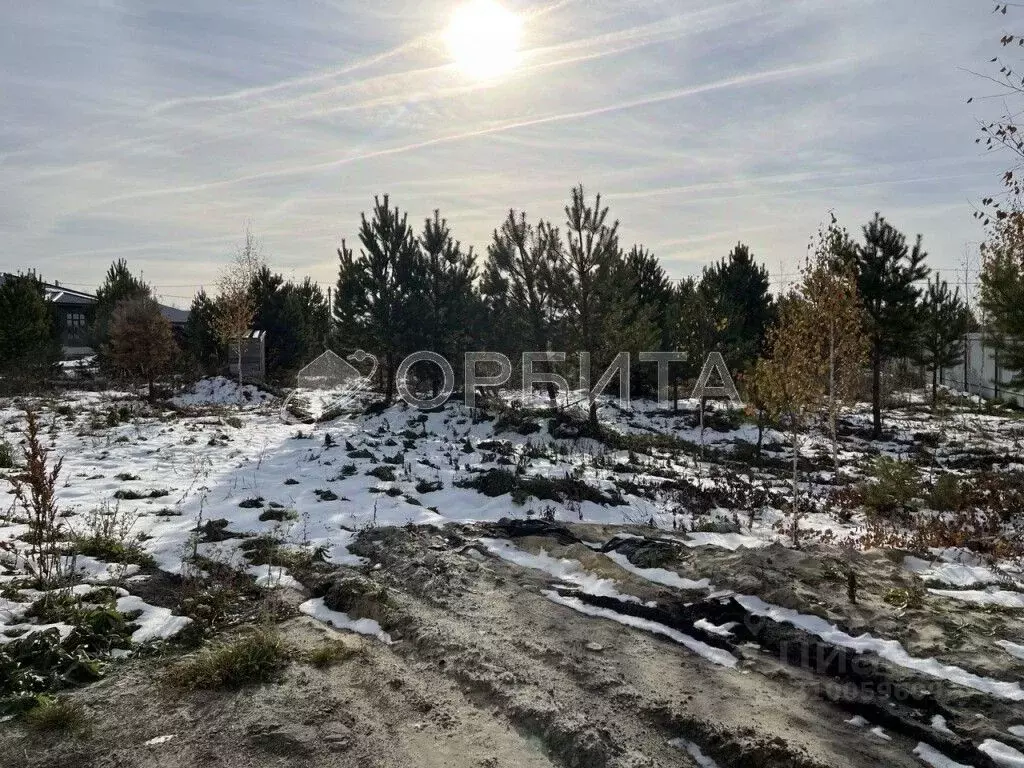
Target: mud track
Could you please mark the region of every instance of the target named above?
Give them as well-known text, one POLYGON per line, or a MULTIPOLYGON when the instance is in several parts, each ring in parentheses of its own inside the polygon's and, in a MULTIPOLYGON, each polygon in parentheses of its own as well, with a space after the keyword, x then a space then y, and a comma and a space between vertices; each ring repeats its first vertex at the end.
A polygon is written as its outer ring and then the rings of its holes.
POLYGON ((714 597, 661 587, 625 572, 601 553, 616 551, 642 566, 664 542, 634 537, 594 537, 593 532, 532 522, 507 525, 365 530, 351 549, 369 561, 364 569, 342 569, 308 585, 313 595, 331 594, 341 579, 357 579, 381 589, 388 606, 362 605, 360 612, 380 618, 395 644, 338 632, 308 618, 291 619, 281 627, 286 639, 298 649, 338 636, 362 652, 338 667, 321 670, 294 661, 279 682, 239 691, 204 694, 170 693, 156 681, 167 659, 140 659, 96 685, 72 694, 87 706, 95 726, 90 737, 41 741, 12 727, 0 732, 0 765, 151 766, 327 766, 371 768, 449 767, 456 768, 652 768, 699 765, 689 753, 671 742, 684 738, 723 768, 817 768, 921 765, 911 752, 923 740, 954 760, 983 768, 994 765, 966 738, 937 732, 928 726, 934 714, 955 722, 969 719, 966 701, 977 710, 995 706, 982 693, 935 697, 935 686, 869 655, 856 656, 787 625, 750 615, 729 593, 714 597), (493 556, 478 540, 482 536, 511 539, 524 550, 578 560, 589 571, 615 580, 626 598, 593 595, 539 571, 493 556), (735 669, 717 665, 665 637, 554 603, 552 593, 588 606, 664 625, 737 657, 735 669), (889 741, 847 723, 854 714, 885 728, 889 741), (164 745, 146 746, 147 739, 173 734, 164 745), (708 630, 728 624, 730 634, 708 630))

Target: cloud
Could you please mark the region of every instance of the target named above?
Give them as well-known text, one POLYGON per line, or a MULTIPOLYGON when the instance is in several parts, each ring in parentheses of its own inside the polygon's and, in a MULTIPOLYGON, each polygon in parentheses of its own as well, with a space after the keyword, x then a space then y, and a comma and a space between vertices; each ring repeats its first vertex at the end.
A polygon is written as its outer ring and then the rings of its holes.
POLYGON ((352 231, 375 193, 388 192, 418 220, 439 206, 461 239, 482 249, 509 206, 558 221, 570 186, 580 181, 604 193, 628 238, 651 245, 681 276, 726 253, 739 237, 749 238, 756 254, 780 274, 802 257, 807 239, 830 207, 852 228, 880 208, 908 231, 923 231, 937 265, 950 268, 960 261, 965 241, 978 239, 970 203, 998 185, 998 158, 980 156, 973 144, 976 114, 963 101, 984 89, 960 68, 982 68, 1002 31, 999 20, 956 3, 936 2, 925 15, 911 0, 792 0, 786 3, 743 0, 712 5, 696 0, 504 0, 526 16, 527 49, 520 71, 496 82, 469 82, 448 64, 439 34, 457 0, 397 0, 386 5, 339 0, 293 7, 266 0, 235 6, 188 0, 160 10, 112 2, 55 1, 15 6, 7 15, 0 51, 0 91, 5 92, 5 119, 0 126, 0 229, 7 244, 4 269, 38 267, 69 282, 95 284, 111 259, 123 256, 157 285, 208 284, 249 218, 262 235, 273 265, 326 282, 333 280, 335 244, 352 231))

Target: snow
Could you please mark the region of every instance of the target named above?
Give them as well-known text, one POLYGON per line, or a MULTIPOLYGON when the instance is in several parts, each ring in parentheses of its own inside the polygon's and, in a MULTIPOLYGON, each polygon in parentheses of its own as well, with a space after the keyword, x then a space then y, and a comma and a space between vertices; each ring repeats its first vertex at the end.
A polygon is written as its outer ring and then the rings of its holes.
POLYGON ((144 742, 144 746, 158 746, 168 742, 176 738, 176 734, 170 734, 152 738, 144 742))
POLYGON ((682 542, 685 546, 692 547, 712 546, 734 551, 741 548, 757 549, 769 546, 773 542, 749 535, 734 533, 692 532, 687 534, 688 538, 682 542))
POLYGON ((944 716, 936 714, 932 717, 931 724, 932 729, 939 733, 946 735, 955 736, 955 733, 948 727, 946 719, 944 716))
POLYGON ((680 738, 669 741, 669 745, 688 753, 700 768, 719 768, 717 763, 709 757, 705 755, 698 745, 684 739, 680 738))
POLYGON ((627 626, 667 637, 712 663, 729 668, 737 666, 738 660, 729 652, 709 645, 665 625, 646 619, 620 614, 611 610, 589 605, 574 597, 561 595, 553 590, 545 590, 541 593, 550 600, 589 616, 608 619, 627 626))
POLYGON ((863 728, 871 724, 862 716, 856 715, 844 722, 851 725, 857 728, 863 728))
POLYGON ((970 766, 956 762, 947 757, 926 743, 920 742, 912 753, 931 768, 973 768, 970 766))
POLYGON ((1024 660, 1024 645, 1020 645, 1006 640, 997 640, 994 644, 1004 649, 1007 653, 1016 658, 1024 660))
POLYGON ((929 593, 963 602, 986 606, 999 606, 1012 609, 1024 609, 1024 594, 1014 591, 1004 590, 993 587, 983 590, 950 590, 928 589, 929 593))
POLYGON ((778 622, 786 623, 818 636, 827 642, 861 653, 871 652, 896 665, 933 677, 941 679, 1001 698, 1014 701, 1024 701, 1024 689, 1016 682, 1000 681, 974 674, 955 666, 943 664, 935 659, 911 657, 898 641, 876 638, 867 633, 855 638, 840 630, 820 617, 802 614, 793 610, 769 604, 759 598, 751 596, 736 596, 737 602, 752 614, 769 618, 778 622))
POLYGON ((687 579, 672 571, 660 568, 641 568, 633 564, 626 556, 619 552, 611 551, 605 555, 620 567, 653 583, 684 590, 706 590, 711 588, 710 581, 706 579, 696 580, 687 579))
POLYGON ((876 737, 884 741, 891 741, 891 737, 885 733, 883 728, 881 726, 877 726, 870 729, 870 733, 876 737))
POLYGON ((361 635, 374 637, 388 645, 394 644, 392 638, 383 630, 377 621, 365 618, 359 619, 353 619, 348 614, 332 610, 325 605, 323 599, 319 598, 304 602, 299 607, 300 612, 322 622, 342 630, 348 630, 361 635))
POLYGON ((1024 739, 1024 725, 1015 725, 1007 728, 1007 731, 1018 738, 1024 739))
POLYGON ((274 400, 274 396, 252 385, 244 385, 240 388, 237 381, 221 377, 214 377, 200 380, 189 393, 183 394, 172 398, 171 402, 179 407, 220 405, 225 406, 242 404, 251 407, 263 405, 274 400))
POLYGON ((555 559, 542 550, 539 554, 533 554, 520 549, 509 541, 484 538, 480 538, 480 542, 491 554, 520 566, 542 571, 552 576, 559 581, 579 587, 585 594, 638 601, 635 597, 624 595, 617 590, 615 580, 601 578, 586 571, 578 561, 566 559, 555 559))
POLYGON ((985 754, 992 759, 994 763, 1002 768, 1024 768, 1024 754, 1012 747, 996 740, 992 739, 987 739, 978 746, 979 751, 985 754))
POLYGON ((181 632, 192 620, 186 617, 173 615, 169 609, 150 605, 133 595, 125 595, 117 599, 116 609, 123 613, 142 611, 138 618, 132 619, 132 623, 140 626, 134 631, 131 638, 132 642, 140 644, 154 640, 171 638, 181 632))
POLYGON ((913 556, 906 556, 904 560, 904 568, 918 575, 925 582, 936 582, 962 588, 996 583, 1004 581, 993 569, 985 565, 966 564, 958 562, 941 562, 929 561, 913 556))

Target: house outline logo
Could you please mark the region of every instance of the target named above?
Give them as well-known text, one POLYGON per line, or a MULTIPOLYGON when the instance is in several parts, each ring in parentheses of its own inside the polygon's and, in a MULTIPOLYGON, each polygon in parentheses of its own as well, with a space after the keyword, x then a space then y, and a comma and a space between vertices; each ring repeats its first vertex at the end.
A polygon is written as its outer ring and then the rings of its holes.
POLYGON ((341 411, 348 407, 358 395, 371 389, 373 379, 378 367, 377 357, 361 349, 344 358, 331 350, 327 350, 301 369, 296 376, 296 387, 287 397, 282 405, 281 415, 283 420, 288 421, 289 407, 296 396, 302 393, 316 390, 333 393, 334 397, 323 404, 323 413, 341 411), (370 362, 370 371, 364 375, 354 364, 363 365, 370 362))

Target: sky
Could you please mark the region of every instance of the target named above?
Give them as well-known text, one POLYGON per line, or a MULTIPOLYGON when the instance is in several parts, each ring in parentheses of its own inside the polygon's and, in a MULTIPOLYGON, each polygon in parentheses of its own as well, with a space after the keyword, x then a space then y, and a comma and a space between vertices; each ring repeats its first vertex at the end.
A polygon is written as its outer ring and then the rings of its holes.
POLYGON ((1001 107, 995 87, 980 78, 1015 18, 994 14, 984 0, 502 0, 523 21, 520 64, 506 75, 481 81, 453 64, 443 35, 461 0, 223 0, 48 0, 33 2, 4 1, 0 13, 0 271, 36 269, 45 279, 94 290, 112 260, 124 257, 165 302, 184 307, 201 286, 210 290, 250 225, 271 267, 288 277, 310 276, 325 288, 336 280, 338 244, 356 240, 360 215, 384 192, 418 225, 438 208, 460 240, 484 257, 491 234, 512 207, 562 225, 571 187, 581 182, 608 205, 627 247, 637 242, 653 250, 673 278, 695 275, 742 239, 780 286, 791 280, 818 225, 834 210, 841 223, 856 232, 878 210, 907 235, 922 234, 932 267, 963 284, 965 255, 975 251, 984 234, 972 215, 980 198, 997 191, 1009 158, 986 154, 975 145, 979 121, 1001 107))

